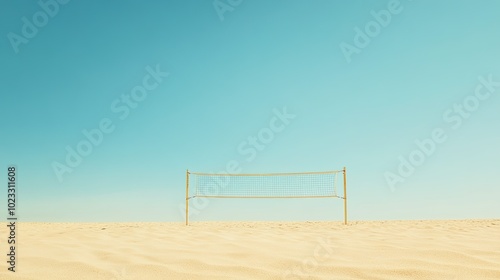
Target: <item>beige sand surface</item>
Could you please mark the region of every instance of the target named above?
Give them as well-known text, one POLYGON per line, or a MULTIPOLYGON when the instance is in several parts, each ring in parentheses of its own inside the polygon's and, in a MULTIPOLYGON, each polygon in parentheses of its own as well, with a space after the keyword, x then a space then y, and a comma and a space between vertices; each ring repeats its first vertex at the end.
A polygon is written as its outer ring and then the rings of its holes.
MULTIPOLYGON (((0 279, 198 279, 389 279, 500 279, 500 220, 467 220, 463 221, 413 221, 353 222, 347 227, 338 222, 214 222, 194 223, 188 227, 179 223, 18 223, 18 260, 16 273, 8 272, 4 260, 0 273, 0 279)), ((5 260, 6 244, 2 240, 0 247, 5 260)))

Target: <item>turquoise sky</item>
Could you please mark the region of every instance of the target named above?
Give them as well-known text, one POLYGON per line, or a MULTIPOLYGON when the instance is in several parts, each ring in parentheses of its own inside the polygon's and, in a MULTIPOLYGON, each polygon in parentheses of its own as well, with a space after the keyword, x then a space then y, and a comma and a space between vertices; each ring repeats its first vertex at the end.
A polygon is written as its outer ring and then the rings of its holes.
MULTIPOLYGON (((351 220, 490 218, 500 216, 499 196, 500 116, 500 75, 499 1, 263 1, 195 1, 66 1, 0 1, 0 76, 1 92, 0 161, 2 182, 7 182, 7 166, 14 165, 18 168, 18 212, 20 219, 28 221, 184 221, 180 208, 184 201, 186 169, 203 172, 225 171, 227 162, 237 161, 243 173, 314 171, 334 170, 347 166, 350 216, 351 220), (82 131, 98 129, 102 121, 108 132, 71 171, 58 176, 54 169, 55 162, 66 165, 67 147, 74 149, 87 138, 82 131), (270 121, 283 109, 293 116, 251 159, 237 147, 249 150, 248 138, 271 126, 270 121), (435 129, 442 131, 441 142, 427 155, 414 143, 431 137, 435 129), (408 160, 421 161, 410 176, 400 176, 401 157, 408 160), (388 172, 405 180, 392 185, 387 180, 388 172), (140 101, 126 101, 134 92, 140 101), (345 45, 355 52, 345 56, 345 45), (153 71, 161 73, 149 79, 153 71)), ((342 220, 342 200, 220 200, 213 200, 190 220, 342 220)), ((6 190, 0 193, 2 213, 6 211, 6 190)))

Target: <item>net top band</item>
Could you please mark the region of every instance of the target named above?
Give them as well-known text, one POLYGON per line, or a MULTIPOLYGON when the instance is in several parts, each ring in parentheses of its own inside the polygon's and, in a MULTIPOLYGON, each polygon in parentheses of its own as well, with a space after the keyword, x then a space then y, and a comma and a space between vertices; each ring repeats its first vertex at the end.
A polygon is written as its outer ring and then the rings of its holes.
POLYGON ((262 173, 236 174, 224 174, 208 173, 194 172, 186 171, 190 174, 194 175, 213 176, 283 176, 294 175, 298 175, 329 174, 333 174, 337 173, 344 172, 344 170, 332 170, 334 171, 313 172, 305 172, 285 173, 262 173))

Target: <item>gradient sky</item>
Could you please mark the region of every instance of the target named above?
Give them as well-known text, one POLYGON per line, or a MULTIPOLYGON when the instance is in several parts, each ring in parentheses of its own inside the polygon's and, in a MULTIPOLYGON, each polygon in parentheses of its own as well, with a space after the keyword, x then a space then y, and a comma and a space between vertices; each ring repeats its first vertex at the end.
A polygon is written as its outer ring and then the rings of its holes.
MULTIPOLYGON (((473 94, 481 76, 500 81, 499 1, 400 1, 401 12, 392 16, 390 22, 348 63, 340 47, 342 42, 354 45, 355 27, 363 29, 374 18, 371 12, 386 9, 390 1, 268 1, 260 0, 244 1, 220 19, 211 1, 69 1, 16 52, 9 39, 11 32, 22 36, 23 16, 33 23, 33 14, 44 10, 34 1, 1 1, 0 6, 0 81, 1 87, 0 165, 4 170, 0 176, 6 182, 7 166, 14 164, 18 169, 18 212, 22 221, 180 221, 184 219, 178 207, 184 202, 186 169, 202 172, 223 172, 228 161, 235 160, 241 164, 242 172, 283 172, 335 170, 347 166, 350 219, 357 220, 491 218, 500 216, 499 196, 500 138, 500 87, 454 130, 442 115, 473 94), (52 165, 54 161, 65 163, 66 146, 75 147, 84 137, 81 131, 95 129, 104 118, 111 119, 116 128, 69 174, 58 180, 52 165), (415 141, 430 137, 435 128, 443 128, 447 137, 414 173, 392 190, 383 175, 387 172, 397 172, 400 156, 406 157, 417 148, 415 141), (252 160, 238 152, 238 145, 268 126, 274 110, 285 108, 296 117, 252 160), (169 74, 123 121, 111 108, 113 102, 130 93, 156 65, 169 74)), ((220 200, 214 200, 191 220, 342 220, 342 200, 220 200)), ((2 212, 7 208, 5 191, 0 193, 2 212)))

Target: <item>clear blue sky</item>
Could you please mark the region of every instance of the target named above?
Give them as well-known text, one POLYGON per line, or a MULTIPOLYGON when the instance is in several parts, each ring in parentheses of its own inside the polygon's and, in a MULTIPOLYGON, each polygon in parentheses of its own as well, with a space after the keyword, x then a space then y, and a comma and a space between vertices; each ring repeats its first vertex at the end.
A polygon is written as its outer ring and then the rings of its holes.
MULTIPOLYGON (((341 47, 342 42, 355 47, 356 28, 364 29, 375 18, 371 11, 387 10, 392 1, 244 1, 219 16, 211 1, 73 1, 46 8, 54 15, 44 18, 43 8, 34 1, 1 1, 0 6, 0 76, 1 92, 0 161, 2 181, 6 184, 7 166, 13 164, 18 167, 20 219, 30 221, 183 221, 178 205, 184 203, 185 170, 212 172, 223 171, 230 160, 238 161, 243 172, 285 172, 339 169, 347 165, 350 215, 352 220, 486 218, 500 216, 499 196, 500 138, 500 88, 483 100, 465 118, 453 110, 446 119, 442 116, 473 95, 481 76, 500 82, 499 1, 401 1, 389 22, 347 61, 341 47), (54 161, 64 164, 68 145, 74 149, 85 137, 81 131, 95 129, 103 119, 111 120, 114 130, 104 135, 101 143, 60 181, 54 171, 54 161), (387 171, 398 175, 399 156, 408 157, 417 147, 414 141, 430 137, 436 128, 441 128, 447 137, 411 175, 391 189, 386 179, 387 171), (274 109, 284 109, 296 116, 250 161, 237 149, 240 144, 270 125, 274 109), (111 108, 126 104, 121 98, 143 83, 143 79, 157 66, 168 75, 125 115, 111 108), (22 18, 32 23, 37 20, 42 25, 35 33, 22 18), (454 129, 460 118, 464 123, 454 129), (23 37, 23 27, 30 38, 23 37)), ((342 200, 211 200, 209 205, 191 220, 342 220, 342 200)), ((1 191, 1 212, 5 213, 6 191, 1 191)))

